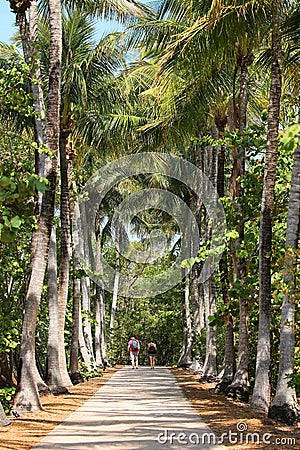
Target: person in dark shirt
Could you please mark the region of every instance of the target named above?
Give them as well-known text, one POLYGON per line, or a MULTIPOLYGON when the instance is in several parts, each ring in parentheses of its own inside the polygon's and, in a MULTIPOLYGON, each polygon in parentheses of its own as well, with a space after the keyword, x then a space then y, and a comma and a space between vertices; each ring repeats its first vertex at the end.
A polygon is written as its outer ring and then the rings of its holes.
POLYGON ((155 365, 157 351, 157 347, 155 343, 154 344, 152 338, 148 344, 148 356, 149 354, 150 365, 151 369, 154 369, 155 365))

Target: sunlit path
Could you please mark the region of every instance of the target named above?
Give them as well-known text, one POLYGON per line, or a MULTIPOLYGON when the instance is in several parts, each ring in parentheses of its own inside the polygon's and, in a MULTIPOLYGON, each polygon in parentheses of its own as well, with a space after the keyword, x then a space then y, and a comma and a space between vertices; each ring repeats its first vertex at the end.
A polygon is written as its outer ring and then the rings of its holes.
POLYGON ((158 367, 152 370, 148 367, 140 367, 137 371, 127 367, 115 373, 109 381, 91 398, 45 438, 33 448, 38 449, 95 449, 125 449, 132 450, 139 449, 190 448, 211 449, 215 448, 222 449, 226 447, 214 445, 217 439, 184 396, 171 371, 163 367, 158 367))

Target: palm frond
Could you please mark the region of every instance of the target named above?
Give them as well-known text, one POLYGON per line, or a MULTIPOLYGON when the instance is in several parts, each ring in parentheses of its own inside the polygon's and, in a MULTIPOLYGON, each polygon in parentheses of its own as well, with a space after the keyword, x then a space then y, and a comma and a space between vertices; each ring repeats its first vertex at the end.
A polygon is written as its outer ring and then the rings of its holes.
POLYGON ((113 19, 117 20, 122 23, 126 21, 131 18, 141 18, 155 15, 154 11, 148 6, 142 3, 135 0, 69 0, 65 0, 66 5, 81 11, 87 12, 97 17, 100 17, 108 20, 113 19))

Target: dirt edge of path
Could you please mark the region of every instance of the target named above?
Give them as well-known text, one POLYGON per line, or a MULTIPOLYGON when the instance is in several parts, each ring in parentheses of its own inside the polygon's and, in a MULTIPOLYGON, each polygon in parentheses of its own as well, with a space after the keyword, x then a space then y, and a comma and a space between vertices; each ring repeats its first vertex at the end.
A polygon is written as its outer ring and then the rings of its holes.
POLYGON ((71 387, 68 394, 54 396, 50 395, 41 398, 43 410, 37 412, 22 414, 19 418, 9 417, 11 424, 5 427, 0 427, 0 450, 29 450, 44 437, 93 395, 97 392, 99 388, 107 382, 111 377, 120 367, 107 368, 105 372, 101 372, 103 376, 89 379, 89 380, 71 387))
POLYGON ((222 441, 226 448, 234 450, 252 450, 257 449, 280 450, 295 450, 300 449, 300 430, 298 426, 293 427, 281 425, 267 418, 264 413, 251 409, 249 404, 241 403, 228 398, 223 394, 218 394, 214 392, 215 383, 203 383, 199 381, 199 375, 185 369, 171 368, 172 371, 185 395, 206 423, 216 435, 219 441, 222 441))

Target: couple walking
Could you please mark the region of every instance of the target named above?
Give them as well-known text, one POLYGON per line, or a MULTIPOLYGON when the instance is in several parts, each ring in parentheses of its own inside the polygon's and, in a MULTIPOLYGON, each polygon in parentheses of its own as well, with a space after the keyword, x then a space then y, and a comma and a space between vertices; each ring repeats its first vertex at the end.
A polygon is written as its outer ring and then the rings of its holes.
MULTIPOLYGON (((132 335, 128 343, 128 350, 130 354, 132 369, 136 368, 137 370, 138 368, 138 357, 140 349, 140 344, 138 340, 133 336, 132 335)), ((154 369, 156 356, 157 348, 156 344, 155 344, 152 339, 148 344, 148 352, 150 363, 150 365, 151 369, 154 369)))

